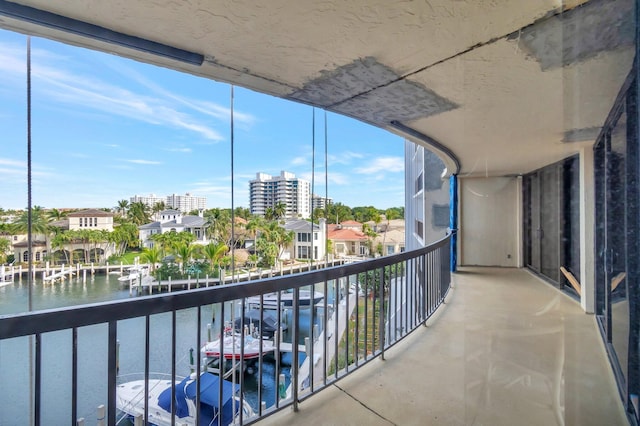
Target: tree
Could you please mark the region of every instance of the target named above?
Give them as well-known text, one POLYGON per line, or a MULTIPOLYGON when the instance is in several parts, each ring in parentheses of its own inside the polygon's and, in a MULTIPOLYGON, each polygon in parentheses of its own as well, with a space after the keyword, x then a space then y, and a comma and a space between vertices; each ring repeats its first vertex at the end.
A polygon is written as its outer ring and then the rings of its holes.
MULTIPOLYGON (((41 207, 36 206, 32 209, 31 220, 31 232, 34 234, 39 234, 47 236, 51 233, 51 229, 45 216, 44 211, 41 207)), ((29 230, 28 212, 26 209, 11 225, 11 232, 14 234, 27 234, 29 230)))
POLYGON ((166 203, 163 201, 159 201, 155 203, 152 208, 152 212, 153 214, 166 210, 166 203))
POLYGON ((278 202, 273 208, 273 212, 275 220, 279 219, 284 218, 286 214, 286 204, 281 202, 278 202))
POLYGON ((377 234, 369 225, 365 223, 362 230, 363 232, 367 237, 368 238, 367 243, 369 250, 370 255, 374 252, 373 247, 373 240, 377 235, 377 234))
POLYGON ((53 208, 46 213, 46 216, 49 222, 57 221, 62 219, 66 217, 67 213, 59 210, 55 208, 53 208))
POLYGON ((149 207, 145 203, 141 202, 135 202, 130 204, 128 214, 129 219, 135 224, 139 226, 146 224, 150 222, 150 214, 149 207))
POLYGON ((228 251, 229 247, 223 243, 219 242, 212 242, 202 247, 202 254, 209 262, 212 270, 220 265, 222 259, 228 251))
POLYGON ((157 264, 161 262, 163 257, 163 253, 158 247, 154 247, 148 248, 144 247, 142 251, 141 257, 144 262, 150 264, 151 272, 153 272, 157 264))
POLYGON ((231 245, 231 221, 230 210, 215 208, 206 211, 204 214, 205 222, 205 226, 207 237, 218 242, 223 242, 228 245, 231 245))
POLYGON ((7 258, 7 253, 11 245, 9 240, 5 238, 1 237, 0 238, 0 263, 5 263, 7 258))
POLYGON ((174 253, 178 259, 180 259, 182 266, 182 272, 184 273, 186 268, 186 264, 191 261, 192 257, 194 253, 194 246, 189 243, 184 242, 180 242, 174 249, 174 253))
POLYGON ((114 227, 113 231, 109 234, 109 240, 114 246, 116 255, 121 256, 124 254, 128 247, 134 247, 138 245, 138 229, 136 225, 130 222, 126 222, 114 227))
POLYGON ((122 216, 126 216, 129 206, 129 202, 125 199, 118 201, 118 205, 116 208, 118 211, 122 216))

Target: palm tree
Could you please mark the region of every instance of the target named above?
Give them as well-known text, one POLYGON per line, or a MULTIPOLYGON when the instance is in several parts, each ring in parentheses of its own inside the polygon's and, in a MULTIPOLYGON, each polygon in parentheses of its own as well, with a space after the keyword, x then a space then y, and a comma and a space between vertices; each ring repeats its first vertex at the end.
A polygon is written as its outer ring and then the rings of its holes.
POLYGON ((163 201, 159 201, 155 203, 152 208, 152 212, 153 214, 166 210, 166 203, 163 201))
POLYGON ((273 211, 275 218, 276 219, 280 219, 284 217, 286 213, 286 204, 281 202, 279 202, 274 206, 273 211))
POLYGON ((251 268, 255 267, 257 264, 259 260, 259 256, 258 255, 254 253, 255 254, 250 254, 247 259, 247 262, 251 268))
POLYGON ((371 254, 374 252, 373 247, 373 240, 377 235, 377 234, 369 225, 365 223, 362 229, 363 233, 367 236, 368 240, 369 254, 371 254))
POLYGON ((229 249, 229 247, 223 243, 219 242, 217 243, 213 243, 213 242, 206 245, 202 248, 202 255, 209 261, 212 271, 215 267, 219 266, 222 259, 229 249))
POLYGON ((49 210, 46 215, 49 222, 57 221, 62 219, 66 217, 68 213, 59 210, 55 208, 49 210))
POLYGON ((136 225, 129 222, 119 224, 110 234, 109 240, 115 247, 115 252, 117 256, 122 256, 129 246, 137 246, 138 240, 138 229, 136 225))
POLYGON ((387 224, 383 237, 382 245, 383 247, 383 252, 385 249, 385 245, 387 232, 389 231, 390 220, 396 219, 398 215, 398 213, 396 209, 392 209, 390 208, 385 211, 385 216, 387 223, 387 224))
POLYGON ((143 248, 141 257, 143 261, 150 264, 151 273, 153 272, 157 264, 161 262, 163 257, 164 257, 161 249, 157 247, 152 247, 150 248, 143 248))
POLYGON ((181 260, 182 268, 182 273, 184 273, 186 265, 191 259, 193 255, 194 251, 194 246, 189 243, 180 242, 174 249, 174 253, 177 258, 181 260))
POLYGON ((118 201, 118 205, 116 208, 120 213, 122 216, 126 216, 127 211, 129 207, 129 202, 125 199, 118 201))
POLYGON ((230 245, 231 241, 230 231, 231 227, 231 217, 229 211, 223 209, 215 208, 216 209, 211 209, 205 212, 206 228, 207 237, 218 242, 224 242, 230 245))
POLYGON ((128 215, 132 222, 138 226, 146 224, 150 222, 150 213, 148 205, 142 202, 135 202, 130 204, 129 209, 128 215))
MULTIPOLYGON (((47 236, 52 232, 42 208, 36 206, 32 209, 31 220, 31 232, 34 234, 39 234, 47 236)), ((27 234, 29 230, 28 215, 28 211, 25 210, 11 225, 11 230, 13 234, 27 234)))

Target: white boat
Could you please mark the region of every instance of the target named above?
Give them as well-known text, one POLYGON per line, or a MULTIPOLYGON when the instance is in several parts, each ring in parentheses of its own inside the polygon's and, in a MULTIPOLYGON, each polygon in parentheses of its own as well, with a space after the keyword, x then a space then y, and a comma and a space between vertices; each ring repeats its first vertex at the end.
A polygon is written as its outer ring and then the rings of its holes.
MULTIPOLYGON (((154 379, 149 379, 148 410, 148 421, 150 425, 168 426, 172 424, 171 402, 172 396, 172 388, 175 388, 176 419, 175 424, 196 425, 196 398, 197 390, 196 373, 181 380, 177 378, 174 387, 170 378, 154 379)), ((200 416, 198 425, 219 424, 219 416, 221 416, 221 425, 240 424, 240 407, 242 407, 242 416, 245 421, 256 415, 253 409, 240 395, 240 387, 226 380, 222 381, 222 398, 220 398, 220 379, 216 375, 207 372, 200 374, 200 416)), ((125 415, 134 419, 141 416, 144 421, 144 404, 145 380, 134 380, 118 385, 116 391, 116 407, 125 415)))
POLYGON ((249 335, 245 335, 243 340, 241 335, 235 333, 230 335, 225 335, 222 339, 218 339, 207 343, 201 348, 201 353, 208 358, 218 358, 222 355, 225 359, 246 360, 252 360, 273 352, 275 348, 272 340, 261 339, 249 335))
POLYGON ((123 282, 127 282, 136 281, 140 277, 146 276, 149 272, 147 266, 135 266, 128 269, 126 273, 122 276, 118 278, 118 281, 123 282))
MULTIPOLYGON (((265 309, 275 309, 285 307, 293 307, 293 302, 294 294, 293 290, 289 290, 280 292, 280 306, 278 306, 278 292, 269 293, 262 295, 262 303, 260 296, 254 296, 246 298, 247 305, 251 308, 258 308, 261 306, 265 309)), ((299 292, 299 306, 306 306, 315 305, 324 299, 324 294, 320 292, 301 289, 299 292)))

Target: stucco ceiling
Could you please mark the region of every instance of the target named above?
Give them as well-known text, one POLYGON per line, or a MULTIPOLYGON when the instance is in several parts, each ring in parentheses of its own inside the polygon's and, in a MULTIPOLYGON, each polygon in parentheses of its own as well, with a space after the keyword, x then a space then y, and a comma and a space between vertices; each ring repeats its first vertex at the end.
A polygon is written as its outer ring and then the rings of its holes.
MULTIPOLYGON (((230 83, 348 115, 422 143, 415 131, 436 141, 458 158, 463 175, 499 175, 525 173, 576 152, 594 141, 633 62, 635 30, 633 0, 455 0, 399 1, 381 0, 327 1, 315 0, 229 1, 187 0, 41 0, 8 2, 0 0, 0 27, 11 29, 109 52, 230 83), (100 40, 101 34, 92 27, 92 38, 50 25, 42 26, 37 11, 49 12, 114 31, 202 55, 202 61, 191 64, 100 40), (29 6, 30 20, 8 12, 15 3, 29 6)), ((451 171, 455 169, 454 161, 447 161, 451 171)))

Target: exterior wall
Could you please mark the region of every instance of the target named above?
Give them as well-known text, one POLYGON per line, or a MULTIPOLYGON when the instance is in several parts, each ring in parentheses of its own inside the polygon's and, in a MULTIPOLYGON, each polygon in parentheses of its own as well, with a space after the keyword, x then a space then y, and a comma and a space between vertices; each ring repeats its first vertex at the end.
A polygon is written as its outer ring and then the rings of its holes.
POLYGON ((448 228, 449 192, 449 184, 447 179, 443 178, 446 167, 437 155, 422 146, 406 140, 405 145, 405 216, 406 244, 407 250, 413 250, 438 240, 445 236, 448 228))
POLYGON ((103 230, 113 231, 113 217, 101 216, 96 217, 88 216, 82 217, 69 217, 69 229, 72 230, 86 229, 103 230))
POLYGON ((493 178, 459 178, 460 221, 459 234, 460 265, 471 265, 513 267, 518 267, 521 243, 519 239, 521 225, 519 221, 520 213, 521 186, 517 178, 497 177, 493 178))

